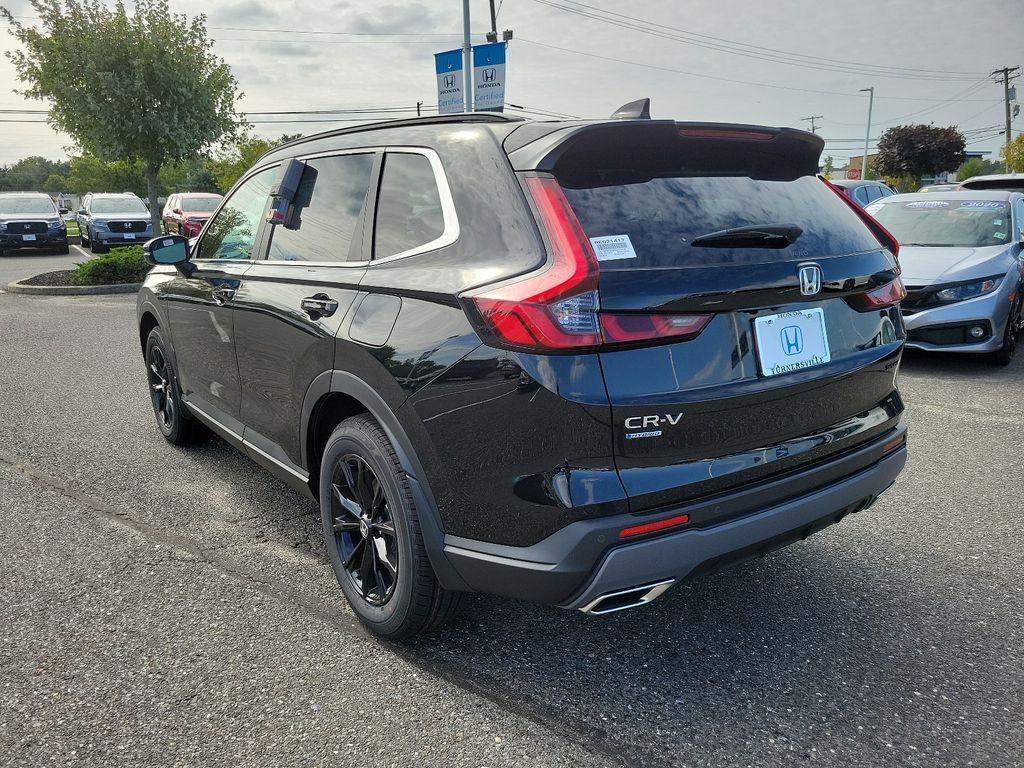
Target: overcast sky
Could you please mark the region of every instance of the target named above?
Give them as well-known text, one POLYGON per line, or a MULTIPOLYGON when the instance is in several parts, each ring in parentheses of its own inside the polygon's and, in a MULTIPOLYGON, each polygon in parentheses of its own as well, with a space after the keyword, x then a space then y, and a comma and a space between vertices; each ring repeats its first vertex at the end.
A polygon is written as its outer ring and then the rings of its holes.
MULTIPOLYGON (((653 117, 808 127, 805 117, 819 114, 818 133, 830 141, 826 151, 838 160, 861 153, 868 101, 859 88, 876 87, 872 139, 886 128, 906 121, 952 125, 969 132, 969 149, 997 151, 1003 139, 981 129, 1003 125, 1002 87, 983 77, 994 68, 1021 64, 1024 9, 1020 0, 960 1, 944 0, 770 0, 646 0, 639 2, 580 0, 587 5, 631 17, 661 35, 647 34, 569 12, 567 6, 593 15, 584 5, 566 0, 501 0, 498 27, 516 32, 508 53, 508 103, 588 117, 606 117, 625 101, 651 96, 653 117), (859 65, 869 65, 872 72, 847 72, 859 65), (796 59, 802 66, 767 59, 796 59), (740 43, 751 56, 735 53, 740 43)), ((373 2, 337 0, 172 0, 172 10, 192 14, 206 10, 216 52, 228 62, 246 95, 240 104, 243 112, 413 106, 417 100, 436 105, 436 85, 431 54, 460 45, 462 0, 373 2), (301 34, 306 31, 363 33, 358 35, 301 34)), ((46 126, 0 122, 0 164, 29 155, 65 157, 71 141, 46 126)), ((41 107, 14 94, 17 83, 9 60, 0 59, 0 109, 41 107)), ((258 123, 257 134, 310 133, 332 127, 321 123, 258 123)), ((474 42, 481 42, 489 24, 486 0, 472 0, 474 42)), ((17 15, 29 16, 31 8, 25 0, 0 0, 17 15)), ((6 31, 0 31, 3 50, 15 44, 6 31)), ((1014 136, 1024 125, 1023 115, 1014 121, 1014 136)))

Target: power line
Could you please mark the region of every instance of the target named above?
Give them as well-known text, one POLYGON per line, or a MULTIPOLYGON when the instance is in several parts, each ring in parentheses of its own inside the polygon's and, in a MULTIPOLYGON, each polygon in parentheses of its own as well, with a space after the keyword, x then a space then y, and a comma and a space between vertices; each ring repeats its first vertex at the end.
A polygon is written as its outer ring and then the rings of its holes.
POLYGON ((534 0, 534 2, 575 15, 600 21, 613 26, 639 32, 643 34, 712 50, 740 55, 755 59, 790 65, 813 70, 912 80, 949 81, 975 80, 980 73, 964 73, 967 77, 961 75, 896 73, 883 69, 879 69, 877 65, 844 65, 821 63, 815 64, 792 58, 794 54, 779 55, 773 54, 762 54, 724 44, 703 42, 684 36, 691 33, 679 34, 660 31, 649 28, 653 26, 666 26, 645 20, 636 19, 617 14, 631 21, 621 21, 598 14, 607 12, 597 9, 598 13, 584 11, 550 0, 534 0))
POLYGON ((875 65, 855 61, 834 59, 750 44, 695 32, 681 28, 635 17, 575 0, 560 0, 561 3, 582 7, 594 12, 623 19, 635 23, 658 27, 678 33, 682 36, 699 38, 720 44, 791 57, 798 57, 833 64, 851 65, 860 68, 867 68, 885 71, 896 71, 961 75, 979 75, 983 72, 969 72, 902 67, 890 65, 875 65))

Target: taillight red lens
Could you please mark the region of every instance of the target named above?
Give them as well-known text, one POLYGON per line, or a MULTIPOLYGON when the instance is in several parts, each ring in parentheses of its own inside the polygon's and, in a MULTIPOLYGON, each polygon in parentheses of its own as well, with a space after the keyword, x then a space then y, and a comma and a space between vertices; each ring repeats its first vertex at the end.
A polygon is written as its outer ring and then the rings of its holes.
POLYGON ((501 340, 518 347, 557 349, 596 346, 601 343, 597 315, 599 304, 597 289, 598 265, 591 245, 556 180, 536 177, 526 179, 526 185, 534 201, 542 224, 549 237, 553 258, 550 269, 512 284, 475 294, 471 299, 482 317, 501 340))
POLYGON ((894 257, 898 257, 899 245, 895 237, 874 218, 849 197, 849 193, 844 191, 821 176, 820 179, 861 219, 880 243, 891 252, 894 257))
POLYGON ((655 521, 628 527, 620 530, 619 538, 627 538, 664 530, 683 525, 689 522, 689 518, 688 514, 682 514, 676 516, 655 521))
POLYGON ((573 351, 671 338, 678 341, 695 336, 710 322, 711 315, 626 314, 600 314, 598 286, 599 266, 591 244, 557 180, 549 177, 528 177, 525 185, 535 204, 539 220, 548 237, 552 258, 548 269, 503 286, 485 289, 467 297, 499 345, 542 351, 573 351))
POLYGON ((847 297, 848 302, 857 310, 864 311, 879 309, 888 307, 898 303, 906 297, 907 292, 900 278, 897 278, 891 282, 879 287, 863 293, 851 295, 847 297))
POLYGON ((680 340, 687 337, 693 337, 700 333, 711 319, 713 315, 650 315, 646 314, 634 315, 602 313, 600 317, 601 332, 605 343, 609 344, 622 343, 633 343, 652 339, 670 337, 680 340))

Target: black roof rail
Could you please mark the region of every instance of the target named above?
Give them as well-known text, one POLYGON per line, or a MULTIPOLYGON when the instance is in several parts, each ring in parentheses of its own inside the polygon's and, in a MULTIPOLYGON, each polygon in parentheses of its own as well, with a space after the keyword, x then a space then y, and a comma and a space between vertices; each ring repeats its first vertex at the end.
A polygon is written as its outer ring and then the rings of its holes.
POLYGON ((335 129, 304 136, 274 147, 266 153, 265 157, 282 149, 310 141, 337 136, 384 128, 423 125, 456 123, 496 123, 527 122, 528 118, 495 112, 473 112, 415 117, 378 121, 335 129))

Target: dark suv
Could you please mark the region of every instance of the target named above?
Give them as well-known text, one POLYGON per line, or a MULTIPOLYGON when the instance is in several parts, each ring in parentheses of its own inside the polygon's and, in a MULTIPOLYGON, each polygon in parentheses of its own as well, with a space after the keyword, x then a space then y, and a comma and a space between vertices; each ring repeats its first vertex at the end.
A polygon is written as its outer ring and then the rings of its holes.
POLYGON ((53 201, 47 194, 30 192, 0 193, 0 257, 8 250, 23 249, 41 249, 54 250, 58 253, 69 254, 69 249, 66 225, 53 201))
POLYGON ((650 602, 675 582, 787 545, 868 506, 892 484, 907 459, 896 378, 904 340, 897 246, 885 230, 815 174, 823 140, 798 130, 643 119, 537 122, 486 113, 394 121, 310 136, 272 150, 235 186, 193 245, 173 234, 146 245, 154 267, 138 297, 138 324, 158 426, 169 442, 182 445, 209 428, 321 505, 327 551, 341 586, 360 619, 383 636, 407 637, 443 620, 462 591, 480 591, 602 614, 650 602))

